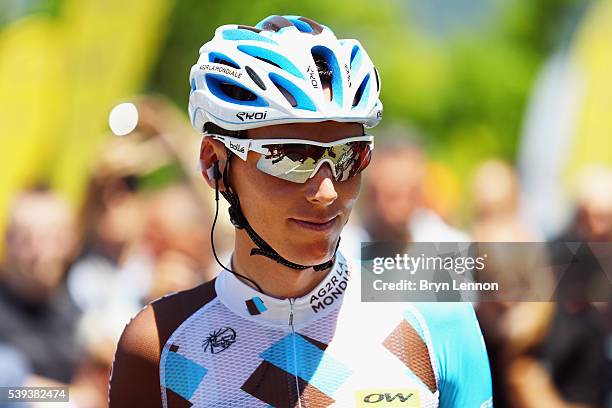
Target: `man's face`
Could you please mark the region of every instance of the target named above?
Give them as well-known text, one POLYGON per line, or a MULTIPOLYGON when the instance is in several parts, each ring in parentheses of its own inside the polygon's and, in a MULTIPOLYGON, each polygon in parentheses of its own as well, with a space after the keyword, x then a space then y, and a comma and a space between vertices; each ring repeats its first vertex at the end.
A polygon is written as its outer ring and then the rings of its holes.
MULTIPOLYGON (((243 212, 253 229, 283 257, 293 262, 310 265, 325 262, 332 256, 341 231, 348 219, 359 192, 361 178, 360 174, 342 182, 335 181, 331 169, 327 163, 323 164, 315 175, 304 183, 296 183, 280 179, 259 171, 256 166, 260 154, 250 151, 246 162, 236 157, 232 159, 230 170, 230 184, 239 197, 243 212)), ((276 125, 249 130, 248 137, 255 139, 279 138, 304 139, 321 142, 329 142, 348 137, 362 135, 362 127, 358 124, 327 121, 321 123, 276 125)), ((246 234, 242 229, 238 234, 246 234)))

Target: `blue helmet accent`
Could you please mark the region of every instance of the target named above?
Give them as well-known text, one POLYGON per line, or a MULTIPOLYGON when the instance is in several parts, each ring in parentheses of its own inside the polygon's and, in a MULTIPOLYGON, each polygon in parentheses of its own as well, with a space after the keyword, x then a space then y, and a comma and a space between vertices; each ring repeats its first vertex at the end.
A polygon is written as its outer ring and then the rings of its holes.
POLYGON ((227 63, 234 68, 239 69, 240 69, 240 66, 233 60, 229 57, 219 52, 211 52, 209 55, 209 62, 215 63, 219 63, 223 61, 227 63))
POLYGON ((239 45, 237 49, 251 56, 273 64, 295 76, 302 79, 304 78, 303 74, 299 70, 299 69, 284 56, 268 49, 256 46, 248 45, 239 45))
POLYGON ((307 23, 298 19, 302 16, 283 16, 292 22, 297 29, 301 32, 308 33, 312 33, 313 31, 312 27, 307 23))
POLYGON ((350 67, 352 71, 356 71, 359 67, 361 63, 362 59, 362 54, 361 50, 359 46, 355 45, 352 49, 351 53, 350 62, 350 67))
POLYGON ((244 87, 243 85, 225 76, 216 74, 206 74, 205 77, 207 86, 211 93, 220 99, 229 102, 241 105, 260 107, 266 107, 269 105, 266 100, 253 91, 244 87), (239 88, 248 93, 253 95, 255 99, 243 100, 234 98, 227 94, 222 88, 223 84, 234 86, 239 88))
POLYGON ((269 78, 274 84, 283 88, 292 95, 295 100, 296 104, 295 108, 300 109, 312 111, 316 111, 316 108, 314 104, 306 94, 298 87, 290 81, 282 76, 275 73, 269 73, 269 78))
POLYGON ((265 42, 273 44, 277 44, 277 42, 271 39, 249 30, 243 29, 229 29, 222 32, 223 39, 230 40, 238 41, 243 40, 258 41, 265 42))

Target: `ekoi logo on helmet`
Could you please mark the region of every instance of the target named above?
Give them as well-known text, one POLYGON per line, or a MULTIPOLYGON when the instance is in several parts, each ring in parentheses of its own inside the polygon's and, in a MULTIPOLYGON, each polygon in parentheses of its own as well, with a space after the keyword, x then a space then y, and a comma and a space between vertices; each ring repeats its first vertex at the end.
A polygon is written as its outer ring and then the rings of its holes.
POLYGON ((259 120, 266 119, 267 114, 267 110, 263 112, 238 112, 236 115, 237 118, 244 122, 246 120, 259 120))

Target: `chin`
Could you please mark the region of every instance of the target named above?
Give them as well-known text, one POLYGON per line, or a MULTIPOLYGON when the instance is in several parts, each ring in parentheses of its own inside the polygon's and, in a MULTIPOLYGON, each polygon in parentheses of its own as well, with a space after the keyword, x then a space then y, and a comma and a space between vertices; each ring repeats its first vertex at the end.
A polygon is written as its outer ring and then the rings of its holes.
POLYGON ((304 265, 317 265, 328 261, 334 254, 336 246, 336 240, 322 240, 317 242, 312 241, 307 243, 301 243, 292 247, 289 251, 285 252, 292 257, 290 258, 286 258, 293 262, 304 265))

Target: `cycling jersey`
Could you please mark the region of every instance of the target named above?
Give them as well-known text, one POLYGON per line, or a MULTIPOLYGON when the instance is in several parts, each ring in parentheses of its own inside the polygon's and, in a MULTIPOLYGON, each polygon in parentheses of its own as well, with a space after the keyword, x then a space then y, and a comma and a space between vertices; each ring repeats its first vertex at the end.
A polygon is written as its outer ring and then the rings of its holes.
MULTIPOLYGON (((492 407, 489 365, 480 330, 471 305, 467 303, 454 304, 361 303, 360 298, 359 278, 339 252, 333 268, 317 287, 305 296, 294 299, 277 299, 260 293, 227 271, 221 272, 214 282, 207 284, 206 300, 182 320, 163 328, 168 333, 160 339, 161 351, 158 363, 161 405, 165 407, 415 407, 492 407)), ((157 302, 176 302, 180 294, 175 294, 157 302)), ((115 382, 111 381, 111 407, 115 382)), ((184 305, 176 308, 178 314, 184 313, 184 305)))

